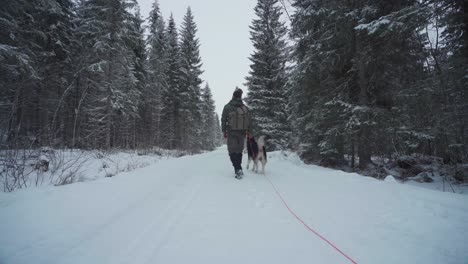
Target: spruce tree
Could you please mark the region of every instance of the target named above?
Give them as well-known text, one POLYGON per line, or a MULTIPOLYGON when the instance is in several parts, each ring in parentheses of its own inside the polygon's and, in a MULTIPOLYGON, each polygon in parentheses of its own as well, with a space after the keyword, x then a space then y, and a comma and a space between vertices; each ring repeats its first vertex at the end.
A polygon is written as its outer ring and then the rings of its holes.
POLYGON ((221 125, 219 116, 216 112, 215 117, 215 130, 214 130, 216 142, 215 140, 215 146, 218 147, 222 145, 224 140, 223 135, 221 128, 221 125))
POLYGON ((189 8, 182 24, 180 42, 174 20, 171 15, 167 29, 161 15, 158 2, 154 2, 149 21, 149 35, 145 42, 139 10, 136 0, 87 0, 15 1, 7 0, 7 4, 0 6, 0 27, 10 34, 0 34, 0 129, 0 143, 2 147, 39 146, 45 145, 108 149, 113 147, 130 148, 153 146, 184 149, 196 152, 204 148, 213 149, 215 140, 213 135, 202 136, 203 129, 210 127, 209 132, 214 133, 214 104, 208 87, 203 98, 201 92, 201 62, 196 24, 189 8), (202 143, 202 137, 210 140, 202 143))
POLYGON ((203 148, 201 136, 202 122, 200 122, 202 113, 201 104, 201 85, 202 81, 200 77, 202 73, 201 67, 202 65, 199 49, 200 45, 196 35, 197 31, 197 27, 190 7, 188 7, 182 23, 180 44, 181 60, 181 71, 179 91, 180 106, 179 110, 180 118, 180 141, 182 147, 193 151, 197 151, 203 148))
POLYGON ((0 126, 6 135, 0 137, 12 145, 17 140, 21 140, 25 144, 29 141, 37 145, 62 144, 66 134, 65 128, 67 119, 65 112, 61 117, 60 121, 53 122, 56 108, 60 105, 62 95, 71 82, 71 44, 74 40, 72 34, 73 26, 72 21, 74 17, 72 10, 73 6, 72 2, 67 0, 39 1, 12 1, 8 0, 0 6, 0 26, 6 34, 0 34, 0 84, 2 88, 0 92, 1 101, 0 114, 1 119, 0 126))
MULTIPOLYGON (((444 79, 439 77, 441 87, 444 94, 448 97, 445 104, 446 108, 443 119, 443 124, 449 128, 447 132, 449 140, 446 142, 439 140, 441 148, 448 143, 448 149, 439 152, 446 160, 452 163, 459 163, 468 161, 468 61, 468 1, 455 1, 443 0, 441 7, 444 11, 442 18, 442 22, 440 26, 440 30, 446 29, 442 34, 443 41, 442 45, 446 47, 445 52, 439 55, 443 58, 443 54, 447 54, 445 69, 440 75, 445 75, 444 79), (444 89, 443 85, 447 85, 444 89)), ((441 133, 437 136, 440 140, 444 133, 441 133)))
POLYGON ((287 53, 287 48, 285 40, 286 34, 286 28, 283 22, 281 22, 281 8, 277 0, 259 0, 255 8, 255 13, 257 18, 253 20, 251 27, 251 38, 254 48, 254 52, 250 58, 251 63, 248 78, 246 76, 248 92, 247 102, 252 114, 252 120, 254 127, 253 133, 257 135, 264 134, 270 135, 272 139, 269 145, 272 150, 277 149, 285 149, 288 145, 290 134, 286 110, 287 102, 285 90, 285 85, 287 81, 286 71, 287 53))
POLYGON ((166 52, 167 56, 167 65, 165 74, 167 79, 167 89, 163 90, 161 96, 163 101, 161 125, 161 142, 163 147, 171 149, 180 148, 180 131, 178 128, 180 125, 179 117, 180 99, 179 91, 180 81, 181 61, 178 43, 178 35, 177 30, 173 16, 171 14, 168 24, 165 37, 167 41, 167 48, 166 52))
POLYGON ((139 36, 135 31, 134 15, 131 13, 136 6, 136 2, 115 0, 110 1, 94 0, 83 1, 78 11, 79 17, 78 35, 82 44, 82 64, 85 71, 81 72, 80 82, 87 95, 83 106, 84 110, 86 123, 84 139, 95 146, 108 148, 128 143, 128 138, 122 138, 123 133, 128 135, 127 126, 119 126, 120 121, 138 117, 138 100, 140 92, 138 88, 138 79, 135 71, 136 65, 135 52, 129 48, 129 43, 137 43, 135 36, 139 36))
POLYGON ((362 1, 345 2, 304 0, 295 2, 294 6, 299 10, 294 14, 292 36, 297 40, 295 50, 296 65, 291 82, 291 111, 295 129, 299 130, 300 149, 304 158, 312 160, 326 158, 332 158, 339 162, 343 161, 345 152, 354 158, 354 153, 358 154, 360 167, 364 168, 371 163, 371 155, 391 152, 392 129, 395 125, 395 118, 398 114, 394 107, 394 96, 412 81, 411 72, 417 71, 420 67, 421 54, 416 33, 424 23, 424 8, 420 8, 416 1, 400 2, 389 5, 384 1, 376 1, 369 3, 362 1), (335 26, 330 28, 331 22, 335 26))
POLYGON ((421 9, 418 1, 399 1, 390 5, 384 1, 375 1, 374 3, 361 5, 362 10, 358 18, 358 24, 355 28, 355 39, 354 43, 355 55, 353 68, 357 91, 357 105, 365 111, 359 110, 354 116, 359 122, 356 140, 358 147, 359 164, 362 169, 371 163, 371 155, 392 151, 387 147, 391 145, 391 128, 395 125, 388 121, 396 114, 395 103, 395 95, 402 89, 410 84, 414 78, 411 74, 420 69, 420 48, 418 48, 417 32, 425 22, 425 10, 421 9), (374 10, 369 13, 365 10, 374 10))
POLYGON ((147 46, 149 47, 147 65, 146 67, 148 72, 148 81, 143 101, 145 105, 142 110, 144 118, 145 128, 146 134, 149 134, 151 145, 161 146, 161 126, 162 114, 164 103, 162 96, 168 91, 167 78, 167 62, 168 58, 166 54, 167 47, 165 31, 165 22, 160 12, 159 3, 157 0, 153 4, 149 19, 149 34, 147 40, 147 46))
POLYGON ((428 26, 420 31, 424 33, 420 41, 424 45, 425 57, 423 61, 425 65, 418 75, 419 79, 402 92, 400 96, 404 101, 400 108, 405 110, 404 129, 397 130, 402 141, 400 147, 406 151, 417 151, 429 155, 436 155, 443 158, 445 162, 452 163, 462 162, 468 158, 468 149, 467 145, 468 135, 466 128, 468 124, 468 96, 466 89, 468 82, 466 76, 466 70, 468 63, 468 49, 466 4, 461 1, 429 0, 421 2, 427 10, 428 26))
POLYGON ((206 150, 214 150, 218 143, 219 126, 216 125, 215 107, 215 103, 212 97, 211 89, 207 83, 202 92, 202 129, 201 136, 202 148, 206 150))
POLYGON ((147 105, 145 104, 147 83, 146 56, 146 47, 144 37, 143 19, 141 18, 139 6, 135 4, 134 9, 134 14, 129 17, 128 26, 129 30, 126 37, 127 47, 133 52, 129 54, 129 56, 132 67, 131 68, 134 78, 131 89, 134 89, 128 94, 134 98, 130 102, 132 105, 137 107, 136 111, 121 122, 121 127, 127 127, 127 133, 122 138, 123 142, 119 145, 129 148, 135 148, 139 145, 149 146, 153 143, 146 140, 152 138, 152 132, 143 130, 147 122, 147 117, 142 116, 147 105))

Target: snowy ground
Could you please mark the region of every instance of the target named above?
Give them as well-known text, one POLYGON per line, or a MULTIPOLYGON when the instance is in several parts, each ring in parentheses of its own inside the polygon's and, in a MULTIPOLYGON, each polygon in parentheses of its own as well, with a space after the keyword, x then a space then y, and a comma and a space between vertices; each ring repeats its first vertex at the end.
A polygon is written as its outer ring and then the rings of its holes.
MULTIPOLYGON (((12 193, 0 193, 0 263, 5 264, 140 263, 270 263, 351 263, 347 259, 308 230, 289 213, 265 177, 248 172, 243 180, 234 179, 225 147, 210 153, 160 161, 156 164, 112 177, 62 186, 20 190, 12 193)), ((334 170, 302 164, 294 155, 287 157, 279 153, 273 153, 267 166, 267 175, 293 210, 304 222, 329 240, 358 263, 448 263, 468 264, 468 196, 425 189, 389 181, 382 181, 334 170)))
POLYGON ((429 183, 410 180, 406 181, 404 184, 435 190, 443 192, 450 192, 460 194, 468 195, 468 184, 455 184, 451 182, 447 181, 445 181, 443 177, 437 175, 431 178, 435 181, 429 183))

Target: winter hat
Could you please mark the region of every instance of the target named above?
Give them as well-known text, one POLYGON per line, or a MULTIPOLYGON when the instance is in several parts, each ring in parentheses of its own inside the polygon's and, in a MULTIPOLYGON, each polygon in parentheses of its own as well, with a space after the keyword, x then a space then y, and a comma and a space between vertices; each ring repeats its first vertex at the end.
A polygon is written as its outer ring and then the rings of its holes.
POLYGON ((233 98, 240 98, 238 99, 242 98, 242 95, 243 91, 239 88, 237 86, 233 94, 233 98))

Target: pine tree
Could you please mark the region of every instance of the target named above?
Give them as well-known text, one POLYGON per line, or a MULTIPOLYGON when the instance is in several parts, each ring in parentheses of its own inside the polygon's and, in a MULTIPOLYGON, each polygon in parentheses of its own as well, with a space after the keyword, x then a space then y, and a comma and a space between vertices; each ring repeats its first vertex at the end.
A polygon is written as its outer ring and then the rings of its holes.
POLYGON ((180 43, 174 20, 171 15, 167 29, 159 9, 159 4, 155 0, 149 21, 149 36, 145 42, 140 14, 136 0, 91 0, 9 1, 0 7, 0 27, 10 33, 0 35, 0 124, 0 147, 41 146, 45 145, 108 149, 113 147, 132 148, 152 146, 186 149, 197 152, 203 148, 214 149, 214 135, 207 135, 210 141, 202 142, 202 129, 210 127, 210 132, 214 133, 214 104, 208 87, 204 99, 201 93, 201 63, 196 25, 189 7, 182 25, 180 43))
POLYGON ((379 150, 390 151, 384 147, 391 146, 389 128, 393 126, 388 122, 394 114, 393 110, 395 94, 410 83, 413 78, 409 73, 417 70, 419 59, 417 48, 416 32, 424 21, 424 10, 420 9, 418 1, 406 1, 396 2, 390 5, 384 1, 376 1, 375 3, 361 6, 362 10, 359 19, 360 24, 355 27, 356 32, 355 45, 355 55, 353 69, 355 73, 354 77, 356 81, 358 94, 357 101, 358 106, 369 108, 365 111, 360 111, 359 115, 355 115, 359 121, 357 136, 359 163, 361 169, 370 164, 372 154, 379 153, 379 150), (373 12, 364 12, 367 10, 373 10, 373 12), (374 143, 383 143, 380 146, 374 143))
POLYGON ((168 58, 166 54, 167 47, 165 31, 165 24, 159 8, 159 2, 156 0, 153 5, 149 18, 149 35, 147 39, 147 44, 149 48, 148 54, 147 67, 149 77, 143 101, 145 105, 142 110, 142 116, 144 116, 146 134, 151 138, 151 145, 161 146, 161 130, 162 124, 161 124, 164 102, 161 97, 168 91, 167 80, 167 62, 168 58))
POLYGON ((196 37, 197 29, 190 6, 188 8, 182 24, 180 44, 181 60, 181 74, 179 90, 180 106, 179 110, 180 118, 180 141, 183 148, 194 151, 198 151, 205 147, 201 145, 202 140, 201 137, 202 123, 200 122, 202 113, 201 104, 201 85, 202 81, 200 77, 202 73, 201 67, 202 65, 199 49, 200 46, 198 38, 196 37))
POLYGON ((221 125, 219 116, 216 112, 215 117, 215 137, 216 141, 215 142, 215 146, 218 147, 222 145, 224 140, 223 135, 221 128, 221 125))
POLYGON ((1 111, 1 125, 5 132, 2 131, 2 141, 5 145, 13 145, 15 141, 27 135, 28 127, 25 115, 27 111, 26 106, 31 100, 28 95, 34 96, 32 84, 40 79, 39 73, 37 71, 39 68, 36 64, 37 59, 33 49, 28 43, 34 43, 34 38, 29 42, 26 41, 26 31, 34 32, 34 35, 41 33, 34 29, 34 24, 29 22, 26 18, 27 14, 35 13, 34 4, 27 1, 11 1, 0 6, 0 15, 3 19, 0 20, 2 31, 11 33, 0 35, 0 63, 0 83, 3 89, 0 89, 1 111))
POLYGON ((298 147, 304 159, 313 160, 324 158, 341 160, 343 156, 343 148, 342 144, 346 117, 339 114, 343 111, 343 102, 348 103, 347 95, 343 90, 343 86, 350 86, 349 70, 351 66, 350 61, 353 53, 351 44, 352 38, 352 20, 350 15, 346 16, 343 8, 343 4, 338 1, 330 1, 325 3, 321 1, 296 1, 295 6, 299 11, 293 17, 292 35, 297 41, 294 54, 296 64, 290 84, 290 110, 292 115, 291 119, 300 143, 298 147), (330 29, 328 23, 334 23, 334 27, 330 29))
POLYGON ((278 4, 278 0, 259 0, 255 8, 255 13, 257 18, 252 21, 251 32, 251 38, 255 50, 250 59, 251 63, 246 85, 248 89, 248 93, 247 102, 252 114, 253 125, 255 125, 254 134, 266 133, 272 137, 270 145, 272 149, 282 149, 288 146, 290 134, 286 110, 287 102, 285 90, 285 86, 287 79, 286 73, 287 49, 285 40, 286 30, 284 23, 280 21, 281 17, 281 8, 278 4))
POLYGON ((110 1, 94 0, 83 1, 78 11, 79 19, 78 34, 82 43, 82 64, 85 71, 80 75, 82 88, 87 95, 83 106, 86 120, 85 135, 84 139, 96 146, 108 148, 126 143, 127 139, 121 137, 127 127, 120 127, 118 121, 138 117, 138 100, 140 92, 138 88, 138 79, 135 71, 136 53, 128 47, 129 43, 137 43, 135 36, 139 36, 135 29, 134 16, 131 12, 137 5, 135 1, 126 1, 114 0, 110 1))
POLYGON ((63 114, 61 120, 54 125, 54 113, 61 96, 71 80, 71 70, 70 63, 73 23, 72 2, 67 0, 55 0, 53 1, 8 1, 0 6, 0 26, 3 32, 9 32, 0 36, 0 70, 1 74, 0 81, 2 88, 0 92, 1 102, 0 116, 2 121, 0 127, 5 128, 6 140, 11 143, 23 139, 24 144, 31 139, 37 146, 63 142, 59 140, 64 138, 66 133, 64 129, 66 118, 63 114))
POLYGON ((442 127, 447 127, 449 131, 443 131, 438 135, 439 147, 442 151, 437 151, 439 155, 443 156, 446 161, 453 163, 459 163, 468 161, 468 64, 468 1, 457 1, 441 0, 440 8, 444 11, 441 18, 440 30, 446 29, 442 33, 443 45, 445 46, 444 53, 433 56, 433 58, 447 54, 444 70, 438 73, 439 84, 442 92, 446 97, 444 115, 440 116, 443 120, 442 127), (448 141, 443 140, 444 135, 447 135, 448 141), (448 146, 448 149, 442 149, 448 146))
POLYGON ((356 0, 352 2, 303 0, 294 2, 294 6, 299 10, 294 14, 292 35, 297 41, 295 52, 296 65, 291 82, 291 111, 295 129, 299 131, 299 140, 302 144, 300 148, 304 158, 311 160, 325 158, 332 158, 339 162, 343 161, 345 152, 353 156, 357 152, 360 161, 359 165, 364 168, 371 163, 371 155, 390 152, 395 117, 399 114, 393 111, 395 94, 406 86, 414 79, 409 73, 420 69, 421 54, 416 33, 424 23, 424 9, 415 1, 400 2, 389 5, 386 1, 375 1, 371 3, 356 0))
POLYGON ((397 130, 402 140, 401 148, 407 151, 417 151, 429 155, 442 156, 445 162, 456 163, 468 159, 468 149, 467 145, 468 135, 467 125, 468 115, 468 95, 465 90, 468 85, 466 73, 468 62, 467 16, 465 11, 467 7, 462 1, 428 0, 422 1, 422 5, 428 10, 428 27, 420 31, 425 33, 420 42, 424 45, 425 57, 423 61, 425 65, 418 75, 419 79, 406 89, 405 89, 400 97, 404 99, 404 103, 401 107, 406 112, 413 113, 404 115, 404 129, 397 130))
POLYGON ((218 144, 219 124, 217 127, 216 123, 215 108, 215 103, 212 97, 211 89, 207 83, 202 92, 202 129, 201 136, 202 148, 206 150, 214 150, 218 144))
POLYGON ((139 6, 135 4, 134 9, 136 14, 129 16, 128 27, 129 30, 126 37, 127 47, 133 52, 129 54, 131 60, 132 70, 135 79, 133 81, 130 94, 134 99, 130 103, 138 108, 137 111, 121 122, 120 127, 127 127, 127 132, 122 139, 121 146, 136 148, 138 143, 145 146, 151 145, 152 142, 147 142, 147 139, 152 139, 151 131, 145 131, 141 128, 148 122, 147 117, 143 117, 142 115, 146 106, 144 102, 146 98, 145 94, 147 86, 147 72, 145 63, 146 61, 146 47, 144 37, 143 19, 141 18, 139 6))
POLYGON ((163 103, 161 125, 161 142, 163 143, 163 147, 171 149, 180 148, 180 143, 179 118, 180 98, 179 94, 181 63, 180 53, 178 43, 178 34, 173 16, 171 15, 169 19, 168 26, 166 30, 167 50, 166 49, 167 59, 167 66, 165 74, 167 78, 167 89, 162 91, 162 97, 163 103))

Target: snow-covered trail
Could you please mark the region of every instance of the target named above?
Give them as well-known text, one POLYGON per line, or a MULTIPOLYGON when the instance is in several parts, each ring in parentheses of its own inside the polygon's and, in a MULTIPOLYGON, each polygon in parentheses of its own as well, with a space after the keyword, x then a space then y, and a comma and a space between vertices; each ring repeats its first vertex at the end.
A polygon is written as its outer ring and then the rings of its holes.
MULTIPOLYGON (((270 184, 263 176, 248 172, 242 180, 235 180, 225 147, 213 152, 195 156, 164 160, 155 165, 110 178, 58 187, 25 190, 7 194, 0 193, 0 264, 45 263, 49 264, 84 263, 244 263, 351 263, 347 259, 309 231, 288 212, 270 184)), ((267 166, 267 174, 293 210, 309 225, 328 239, 359 263, 468 263, 468 196, 440 192, 394 183, 389 183, 342 172, 302 164, 296 159, 273 153, 267 166)))

